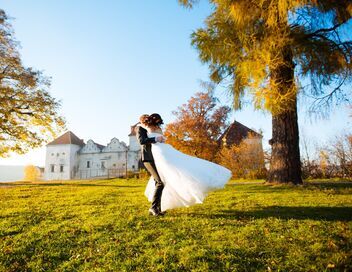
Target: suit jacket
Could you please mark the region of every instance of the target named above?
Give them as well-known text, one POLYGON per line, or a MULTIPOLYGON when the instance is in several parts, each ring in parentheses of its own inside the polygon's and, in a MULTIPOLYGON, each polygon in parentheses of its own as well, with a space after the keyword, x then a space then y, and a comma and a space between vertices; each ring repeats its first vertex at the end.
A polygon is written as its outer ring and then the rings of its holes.
POLYGON ((136 132, 136 136, 138 141, 141 146, 141 161, 144 162, 153 162, 154 160, 151 149, 151 144, 156 143, 155 137, 149 138, 148 139, 147 130, 140 126, 137 126, 136 132))

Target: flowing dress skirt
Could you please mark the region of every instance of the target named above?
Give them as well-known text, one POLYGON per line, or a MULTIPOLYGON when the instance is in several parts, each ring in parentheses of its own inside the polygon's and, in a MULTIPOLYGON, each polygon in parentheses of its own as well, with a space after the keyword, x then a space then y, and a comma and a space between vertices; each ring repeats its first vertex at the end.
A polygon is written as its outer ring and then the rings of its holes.
MULTIPOLYGON (((179 207, 186 207, 202 202, 209 192, 219 188, 223 188, 232 175, 231 171, 226 168, 215 163, 185 154, 177 150, 168 144, 162 143, 157 143, 152 145, 152 151, 156 167, 160 177, 165 185, 162 195, 161 204, 162 211, 179 207)), ((151 201, 154 193, 155 185, 154 179, 151 177, 146 187, 145 194, 149 201, 151 201)))

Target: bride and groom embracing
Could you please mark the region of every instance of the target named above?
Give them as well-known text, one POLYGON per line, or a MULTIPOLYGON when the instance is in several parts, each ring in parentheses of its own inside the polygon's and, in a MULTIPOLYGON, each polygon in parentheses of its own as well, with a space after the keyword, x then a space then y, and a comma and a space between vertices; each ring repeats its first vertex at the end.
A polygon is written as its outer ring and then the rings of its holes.
POLYGON ((214 163, 195 157, 185 154, 177 150, 170 145, 165 143, 166 138, 164 136, 161 127, 163 120, 159 114, 155 113, 149 115, 145 114, 140 117, 139 123, 136 128, 136 135, 141 148, 141 159, 145 167, 151 176, 145 191, 145 195, 151 203, 150 214, 156 216, 164 215, 166 210, 181 207, 187 207, 198 203, 202 203, 208 192, 218 188, 222 188, 232 176, 231 171, 226 168, 214 163))

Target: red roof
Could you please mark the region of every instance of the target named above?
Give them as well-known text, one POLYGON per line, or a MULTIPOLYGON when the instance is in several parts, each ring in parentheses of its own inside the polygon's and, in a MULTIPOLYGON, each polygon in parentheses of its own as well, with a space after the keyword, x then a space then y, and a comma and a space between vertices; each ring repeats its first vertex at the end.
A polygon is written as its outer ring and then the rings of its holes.
POLYGON ((71 144, 81 146, 85 145, 83 140, 78 138, 73 132, 69 131, 68 131, 56 139, 46 145, 56 145, 71 144))
POLYGON ((219 138, 219 142, 228 146, 241 144, 240 143, 241 141, 246 138, 251 134, 255 137, 262 138, 262 135, 249 128, 242 124, 236 121, 234 121, 225 131, 221 137, 219 138))

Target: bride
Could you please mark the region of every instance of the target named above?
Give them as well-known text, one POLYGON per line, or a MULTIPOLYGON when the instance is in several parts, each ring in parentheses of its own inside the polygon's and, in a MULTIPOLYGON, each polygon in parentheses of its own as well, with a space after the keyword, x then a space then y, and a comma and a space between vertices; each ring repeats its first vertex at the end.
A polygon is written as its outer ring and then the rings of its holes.
MULTIPOLYGON (((151 145, 152 153, 157 171, 164 185, 161 200, 161 211, 172 209, 178 207, 187 207, 198 203, 202 203, 208 192, 219 188, 223 188, 232 175, 231 171, 226 168, 212 162, 185 154, 177 150, 170 145, 162 142, 156 142, 151 145)), ((159 114, 154 113, 148 117, 146 128, 148 132, 148 137, 164 137, 160 127, 163 122, 159 114)), ((152 176, 147 185, 145 192, 146 197, 152 202, 156 184, 152 176)))

